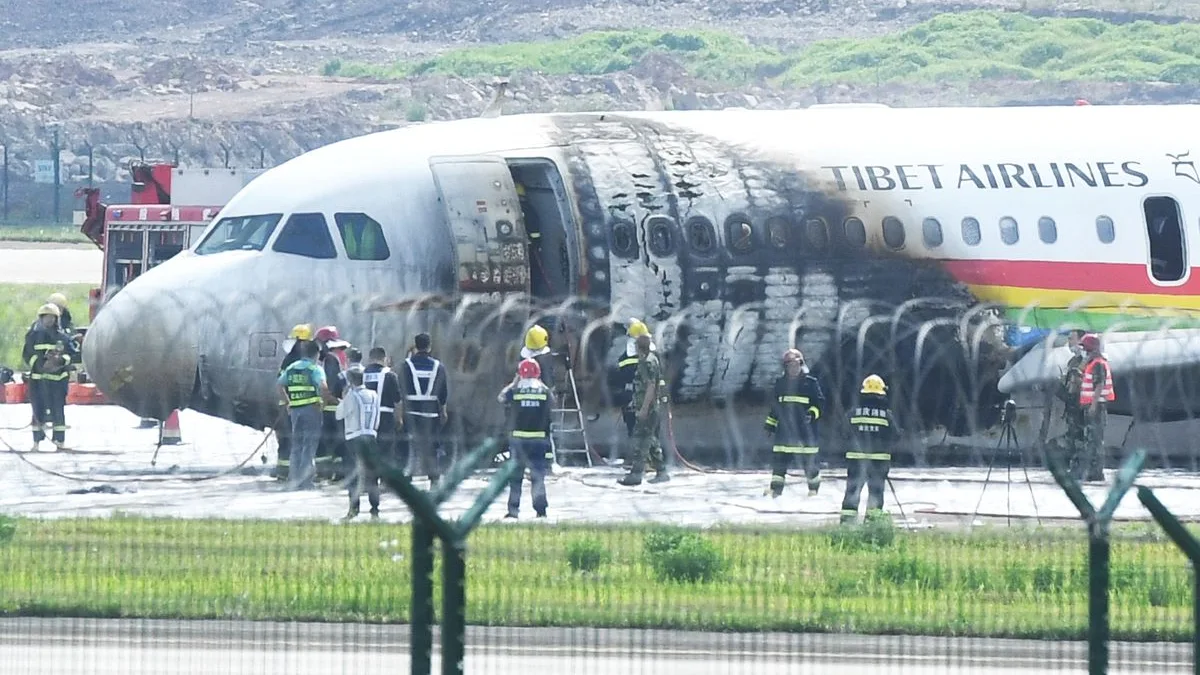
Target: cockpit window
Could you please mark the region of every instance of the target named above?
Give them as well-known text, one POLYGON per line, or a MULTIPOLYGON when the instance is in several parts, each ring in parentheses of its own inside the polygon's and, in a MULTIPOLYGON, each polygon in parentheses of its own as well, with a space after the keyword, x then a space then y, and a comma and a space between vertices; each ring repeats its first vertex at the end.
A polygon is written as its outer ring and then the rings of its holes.
POLYGON ((298 213, 290 216, 279 236, 272 247, 274 251, 319 259, 329 259, 336 258, 337 254, 324 216, 319 213, 298 213))
POLYGON ((237 250, 261 251, 270 237, 282 217, 282 214, 266 214, 223 218, 211 229, 208 235, 197 247, 195 252, 200 255, 237 250))
POLYGON ((389 258, 390 252, 380 224, 370 217, 362 213, 336 213, 334 217, 348 257, 352 260, 381 261, 389 258))

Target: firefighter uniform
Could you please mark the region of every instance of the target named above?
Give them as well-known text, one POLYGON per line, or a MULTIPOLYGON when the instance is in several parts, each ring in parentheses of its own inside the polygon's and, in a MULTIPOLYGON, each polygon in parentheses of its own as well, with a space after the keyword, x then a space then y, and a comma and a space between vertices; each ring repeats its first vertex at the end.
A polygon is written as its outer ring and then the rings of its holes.
POLYGON ((404 423, 407 433, 412 465, 411 475, 425 474, 430 478, 431 486, 439 480, 440 474, 437 458, 437 442, 441 427, 441 412, 448 399, 448 379, 442 363, 422 350, 407 358, 404 363, 407 377, 401 379, 404 386, 404 423))
POLYGON ((649 335, 639 336, 639 342, 645 339, 645 350, 639 345, 638 363, 634 380, 633 407, 636 414, 644 408, 648 411, 645 417, 636 419, 632 440, 633 444, 630 471, 618 482, 624 486, 640 485, 647 463, 654 467, 656 474, 650 483, 661 483, 669 480, 665 460, 659 439, 662 406, 666 403, 666 384, 658 356, 649 349, 649 335), (654 388, 654 398, 647 404, 652 384, 654 388))
MULTIPOLYGON (((282 481, 287 481, 289 475, 291 448, 291 422, 287 415, 287 407, 280 414, 280 422, 276 423, 275 430, 277 445, 277 462, 275 470, 275 479, 282 481)), ((304 343, 313 340, 313 330, 310 324, 298 324, 291 329, 288 336, 291 346, 281 363, 279 371, 281 375, 291 364, 299 360, 304 343)))
POLYGON ((628 437, 632 438, 636 420, 636 415, 633 404, 634 381, 638 364, 638 358, 632 341, 625 351, 619 355, 615 366, 609 373, 609 389, 613 405, 621 409, 622 418, 627 430, 628 437))
POLYGON ((397 432, 395 416, 395 409, 402 396, 400 383, 395 372, 380 363, 375 362, 368 364, 364 370, 364 386, 378 394, 381 414, 378 426, 377 443, 382 456, 403 468, 408 464, 408 454, 406 450, 402 453, 397 441, 397 432))
POLYGON ((1087 352, 1087 362, 1082 372, 1079 401, 1085 420, 1085 452, 1086 474, 1085 479, 1089 481, 1104 481, 1103 470, 1104 457, 1103 442, 1107 419, 1107 404, 1116 399, 1111 370, 1107 361, 1099 352, 1099 340, 1097 336, 1090 334, 1085 336, 1081 342, 1087 352))
POLYGON ((522 468, 510 480, 507 514, 508 519, 518 517, 525 468, 529 470, 532 490, 532 501, 537 517, 545 517, 548 504, 546 495, 545 478, 549 464, 554 459, 550 441, 550 424, 554 398, 552 392, 538 377, 540 369, 536 362, 528 358, 519 365, 519 378, 515 386, 506 387, 500 398, 503 402, 513 407, 513 425, 509 441, 513 456, 522 468))
POLYGON ((884 489, 890 466, 892 444, 896 436, 896 430, 886 393, 886 386, 883 380, 875 374, 864 379, 858 401, 849 413, 849 423, 852 434, 852 449, 846 453, 847 467, 847 486, 841 509, 841 523, 846 524, 856 521, 862 489, 865 483, 868 490, 867 513, 868 520, 882 513, 884 498, 884 489))
MULTIPOLYGON (((772 407, 765 421, 766 431, 774 436, 772 459, 772 474, 769 491, 775 498, 782 494, 786 480, 786 475, 794 457, 801 456, 810 495, 815 495, 821 486, 818 461, 819 443, 817 424, 825 401, 818 379, 802 371, 796 377, 790 377, 786 374, 777 379, 774 388, 772 407)), ((802 366, 802 358, 797 350, 789 350, 785 355, 785 364, 792 358, 798 358, 802 366), (793 351, 797 356, 791 357, 793 351)))
POLYGON ((53 443, 60 449, 64 448, 66 427, 65 420, 65 408, 69 385, 70 366, 78 356, 72 338, 57 327, 60 311, 56 305, 48 303, 38 310, 38 321, 27 331, 22 358, 29 367, 29 398, 32 408, 32 416, 34 448, 45 438, 44 425, 48 422, 52 424, 53 443), (43 322, 43 317, 53 317, 53 322, 48 324, 43 322))
POLYGON ((288 482, 295 487, 306 489, 314 487, 315 457, 321 438, 323 399, 321 395, 321 385, 326 382, 324 371, 308 358, 301 358, 284 369, 278 380, 278 384, 285 388, 291 424, 291 463, 288 482))

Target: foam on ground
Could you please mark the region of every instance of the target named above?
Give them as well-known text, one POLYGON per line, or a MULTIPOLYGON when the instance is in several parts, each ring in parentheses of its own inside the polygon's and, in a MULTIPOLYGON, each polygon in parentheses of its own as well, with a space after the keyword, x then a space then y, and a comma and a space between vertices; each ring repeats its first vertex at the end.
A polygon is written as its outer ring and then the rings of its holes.
MULTIPOLYGON (((40 517, 107 516, 118 513, 191 518, 337 519, 344 514, 347 502, 345 489, 331 485, 315 491, 289 492, 266 474, 275 462, 275 441, 266 434, 190 411, 180 413, 183 444, 162 447, 152 467, 158 429, 138 429, 139 418, 117 406, 67 406, 69 452, 57 453, 47 441, 37 453, 30 452, 29 405, 0 405, 0 512, 40 517), (235 467, 249 457, 243 470, 235 467)), ((763 495, 769 479, 767 471, 703 473, 678 469, 669 483, 626 488, 615 485, 622 471, 617 467, 557 468, 548 483, 551 522, 657 522, 696 525, 727 523, 790 524, 807 527, 836 522, 845 483, 843 470, 827 471, 819 495, 809 498, 802 476, 791 476, 785 494, 776 500, 763 495)), ((911 526, 924 527, 970 524, 978 503, 981 521, 1012 518, 1032 525, 1034 514, 1061 522, 1079 521, 1073 506, 1045 470, 1029 471, 1033 493, 1018 465, 1010 471, 1001 457, 985 489, 985 469, 894 469, 892 475, 896 492, 911 526)), ((1200 477, 1179 471, 1145 471, 1139 483, 1153 487, 1160 499, 1181 518, 1200 518, 1200 477)), ((490 472, 484 471, 467 480, 443 509, 451 515, 462 513, 482 490, 490 472)), ((1118 519, 1150 519, 1135 495, 1128 494, 1116 512, 1118 519)), ((384 521, 409 521, 409 511, 396 496, 384 495, 384 521)), ((501 520, 505 512, 505 495, 490 507, 484 520, 501 520)), ((1084 490, 1095 503, 1103 499, 1108 486, 1088 485, 1084 490)), ((889 490, 884 506, 898 518, 901 511, 889 490)), ((532 517, 528 485, 523 496, 522 516, 532 517)))

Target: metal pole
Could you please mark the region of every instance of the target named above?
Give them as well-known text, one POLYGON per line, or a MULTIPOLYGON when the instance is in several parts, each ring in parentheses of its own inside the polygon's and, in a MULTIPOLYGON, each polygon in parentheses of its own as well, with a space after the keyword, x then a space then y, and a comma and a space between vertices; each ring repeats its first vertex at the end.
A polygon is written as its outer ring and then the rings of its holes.
POLYGON ((90 142, 87 144, 88 156, 88 184, 89 188, 94 187, 94 149, 90 142))
POLYGON ((3 147, 3 172, 2 176, 3 192, 3 220, 6 224, 9 219, 9 149, 6 143, 3 147))
POLYGON ((1109 578, 1110 544, 1106 531, 1092 532, 1089 538, 1089 675, 1107 675, 1108 664, 1109 618, 1109 578))
POLYGON ((411 671, 412 675, 431 675, 433 638, 432 627, 435 619, 433 600, 434 536, 433 529, 415 517, 412 524, 412 564, 411 671))
POLYGON ((61 223, 60 214, 61 171, 60 162, 60 132, 57 126, 54 130, 52 152, 53 150, 54 192, 53 198, 54 218, 54 222, 56 225, 61 223))
POLYGON ((443 606, 442 629, 442 675, 461 675, 464 669, 466 620, 465 619, 465 542, 460 540, 455 542, 443 542, 443 606))
POLYGON ((1200 675, 1200 570, 1197 569, 1197 565, 1194 561, 1192 565, 1194 585, 1193 608, 1193 621, 1194 625, 1193 638, 1193 671, 1196 675, 1200 675))

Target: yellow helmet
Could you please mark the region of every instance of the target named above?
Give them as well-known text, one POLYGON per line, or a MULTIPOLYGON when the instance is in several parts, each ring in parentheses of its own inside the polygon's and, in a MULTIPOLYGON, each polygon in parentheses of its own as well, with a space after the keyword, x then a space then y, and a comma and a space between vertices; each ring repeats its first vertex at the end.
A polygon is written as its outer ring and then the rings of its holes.
POLYGON ((311 324, 298 324, 293 327, 290 332, 288 337, 291 339, 310 341, 313 339, 313 329, 311 324))
POLYGON ((549 337, 547 330, 539 325, 535 325, 527 331, 525 338, 525 347, 530 350, 536 351, 545 348, 548 344, 549 337))
POLYGON ((871 374, 864 379, 862 383, 861 394, 869 394, 886 395, 886 385, 883 379, 879 375, 871 374))
POLYGON ((56 292, 50 295, 47 302, 55 305, 61 308, 67 308, 67 299, 64 294, 56 292))
POLYGON ((650 332, 645 323, 640 320, 635 318, 630 320, 629 326, 627 332, 627 337, 636 338, 644 336, 650 336, 650 332))
POLYGON ((55 317, 61 317, 61 312, 58 306, 51 303, 47 303, 40 307, 38 311, 38 316, 51 315, 55 317))

